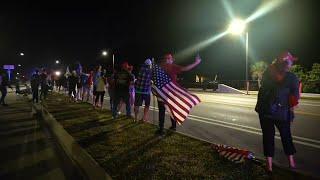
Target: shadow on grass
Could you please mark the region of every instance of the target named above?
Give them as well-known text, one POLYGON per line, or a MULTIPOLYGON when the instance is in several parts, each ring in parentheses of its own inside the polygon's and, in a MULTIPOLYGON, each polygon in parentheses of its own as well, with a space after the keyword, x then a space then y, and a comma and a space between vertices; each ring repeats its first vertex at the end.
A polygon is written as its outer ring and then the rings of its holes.
MULTIPOLYGON (((0 149, 0 153, 6 156, 2 156, 1 159, 1 163, 5 162, 6 161, 11 160, 17 157, 30 154, 31 153, 36 153, 41 151, 49 147, 49 145, 46 138, 42 138, 24 143, 12 145, 7 147, 3 148, 0 149)), ((2 143, 5 143, 3 140, 2 143)))
POLYGON ((11 132, 2 134, 1 132, 0 136, 0 140, 3 139, 9 138, 17 136, 21 136, 29 134, 32 134, 36 132, 37 131, 41 131, 41 128, 39 127, 35 127, 37 128, 30 128, 18 131, 11 132))
POLYGON ((19 123, 33 121, 33 119, 29 117, 28 118, 24 117, 22 117, 20 118, 11 119, 7 120, 9 119, 4 120, 0 120, 0 124, 5 124, 9 123, 10 125, 10 123, 14 124, 15 123, 19 123))
POLYGON ((125 125, 120 127, 121 128, 115 128, 110 130, 106 130, 92 136, 87 137, 79 139, 78 142, 83 148, 86 148, 90 146, 91 145, 98 143, 107 139, 109 134, 113 134, 120 133, 131 128, 133 128, 137 126, 138 124, 129 123, 125 125))
POLYGON ((12 124, 8 126, 8 124, 4 125, 1 126, 0 129, 1 132, 9 132, 13 130, 17 130, 23 128, 21 129, 26 128, 31 128, 35 126, 35 123, 31 123, 18 125, 11 125, 14 123, 10 123, 12 124))
POLYGON ((101 126, 105 126, 110 125, 117 122, 115 121, 117 120, 113 120, 111 116, 110 118, 106 119, 107 118, 99 118, 93 119, 91 118, 86 121, 82 123, 76 123, 73 125, 69 126, 65 128, 69 133, 75 133, 81 131, 87 130, 93 128, 101 126), (101 121, 104 120, 106 121, 101 121))
POLYGON ((0 179, 34 179, 38 176, 44 175, 57 168, 58 168, 58 166, 54 158, 50 158, 48 159, 42 160, 39 162, 30 166, 11 172, 3 174, 0 174, 0 179))
MULTIPOLYGON (((130 176, 131 176, 131 178, 134 173, 131 172, 138 172, 135 169, 142 166, 145 166, 145 160, 141 161, 139 162, 141 163, 136 164, 136 168, 132 167, 130 167, 130 171, 128 167, 134 161, 144 156, 145 153, 150 150, 161 141, 162 141, 169 137, 173 135, 173 132, 168 131, 164 137, 160 136, 156 134, 149 138, 143 141, 138 145, 137 145, 130 149, 122 153, 115 156, 109 160, 108 161, 108 165, 112 164, 113 168, 109 169, 109 168, 105 166, 106 170, 112 174, 113 175, 119 175, 114 178, 119 179, 125 178, 130 176)), ((155 159, 148 159, 153 162, 154 165, 155 163, 155 159)), ((144 171, 144 169, 139 169, 139 171, 144 171)), ((149 171, 150 175, 153 173, 149 171)))

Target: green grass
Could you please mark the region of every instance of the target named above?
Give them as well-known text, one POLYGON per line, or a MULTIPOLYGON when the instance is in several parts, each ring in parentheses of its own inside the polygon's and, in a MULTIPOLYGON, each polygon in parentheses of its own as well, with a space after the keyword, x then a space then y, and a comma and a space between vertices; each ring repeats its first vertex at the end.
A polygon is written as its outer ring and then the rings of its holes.
MULTIPOLYGON (((84 103, 69 103, 64 96, 55 94, 50 96, 45 105, 49 111, 77 141, 106 171, 112 178, 117 179, 268 179, 263 167, 251 162, 247 162, 242 164, 235 164, 221 157, 211 148, 209 143, 192 138, 170 131, 166 131, 166 135, 161 138, 154 133, 158 128, 154 125, 146 123, 134 123, 131 118, 121 117, 116 120, 112 119, 110 110, 94 110, 90 104, 84 103)), ((303 175, 275 169, 274 179, 304 179, 303 175)))

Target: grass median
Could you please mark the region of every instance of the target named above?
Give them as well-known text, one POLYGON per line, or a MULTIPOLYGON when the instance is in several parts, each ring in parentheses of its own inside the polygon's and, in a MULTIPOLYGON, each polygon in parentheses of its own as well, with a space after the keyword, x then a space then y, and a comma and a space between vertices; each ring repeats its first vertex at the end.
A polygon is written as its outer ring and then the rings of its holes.
MULTIPOLYGON (((172 131, 166 131, 165 137, 160 137, 155 134, 157 128, 155 125, 147 123, 136 123, 122 115, 116 120, 112 119, 111 112, 107 110, 94 110, 90 104, 86 103, 70 103, 64 95, 52 94, 44 104, 48 110, 89 154, 101 165, 112 178, 117 179, 265 179, 269 178, 262 166, 249 162, 241 164, 235 164, 221 157, 211 148, 210 144, 172 131)), ((302 174, 293 173, 279 169, 275 169, 273 176, 277 179, 305 178, 302 174)))

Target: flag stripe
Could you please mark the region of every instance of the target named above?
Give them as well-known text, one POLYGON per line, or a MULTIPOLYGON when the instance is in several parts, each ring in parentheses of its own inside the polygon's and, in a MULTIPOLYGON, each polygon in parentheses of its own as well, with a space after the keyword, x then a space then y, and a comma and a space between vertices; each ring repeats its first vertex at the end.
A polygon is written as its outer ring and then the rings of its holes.
POLYGON ((179 108, 178 106, 178 108, 174 105, 177 105, 169 99, 164 93, 164 92, 160 90, 157 87, 156 89, 157 91, 164 101, 170 108, 170 109, 174 109, 174 110, 181 115, 178 116, 182 117, 180 116, 187 117, 185 116, 189 114, 179 108))
POLYGON ((189 111, 188 110, 190 107, 182 101, 181 102, 181 97, 179 96, 175 96, 173 92, 169 90, 165 87, 163 87, 163 91, 167 96, 168 97, 178 105, 179 107, 185 111, 189 111))
POLYGON ((190 108, 194 107, 193 106, 193 102, 191 101, 185 96, 177 91, 176 92, 172 85, 172 83, 169 83, 167 87, 173 92, 176 94, 174 95, 181 97, 184 101, 189 107, 190 108))
POLYGON ((162 68, 155 64, 153 64, 152 71, 153 69, 152 77, 154 84, 152 87, 152 92, 156 95, 159 100, 163 100, 164 104, 170 115, 170 116, 180 124, 186 119, 190 112, 191 108, 198 104, 201 100, 196 96, 191 94, 183 88, 178 85, 173 83, 170 77, 162 68))
POLYGON ((193 105, 195 105, 199 103, 200 102, 198 98, 194 98, 194 96, 190 96, 190 94, 185 92, 185 91, 182 90, 173 83, 170 84, 174 87, 174 89, 178 91, 190 99, 193 103, 193 105))

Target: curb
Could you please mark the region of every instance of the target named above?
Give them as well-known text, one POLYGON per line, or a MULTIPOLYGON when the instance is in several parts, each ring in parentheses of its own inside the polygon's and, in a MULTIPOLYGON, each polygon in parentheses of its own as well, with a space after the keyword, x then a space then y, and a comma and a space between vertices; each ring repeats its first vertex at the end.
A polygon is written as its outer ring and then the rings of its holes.
POLYGON ((49 131, 55 139, 58 145, 63 152, 67 157, 68 159, 76 169, 85 179, 94 180, 108 180, 112 179, 98 163, 89 155, 61 125, 42 105, 32 105, 32 110, 38 114, 41 118, 46 126, 48 127, 49 131))

